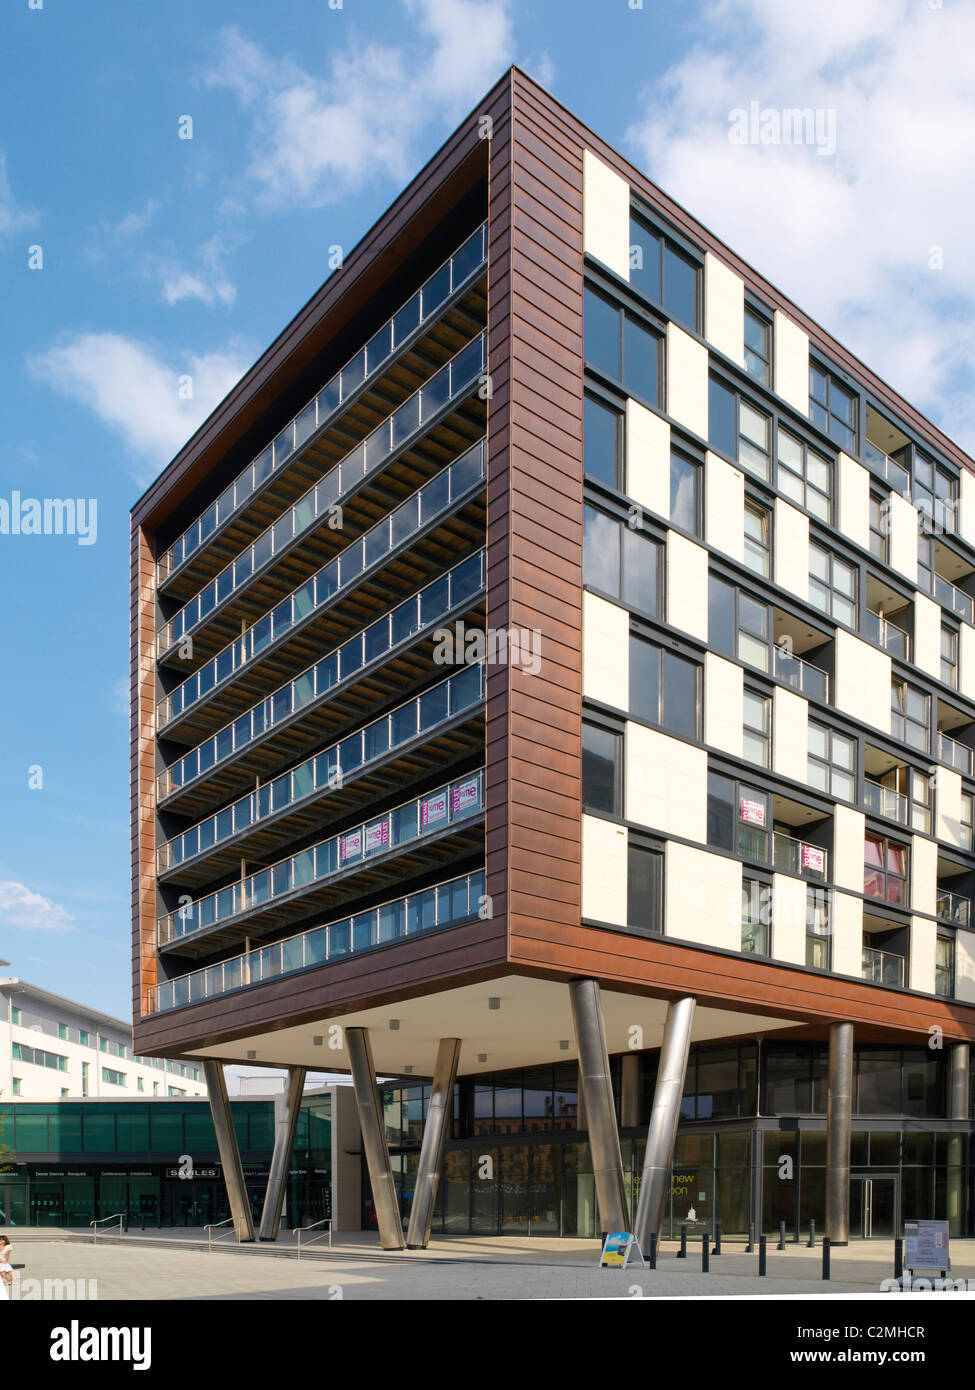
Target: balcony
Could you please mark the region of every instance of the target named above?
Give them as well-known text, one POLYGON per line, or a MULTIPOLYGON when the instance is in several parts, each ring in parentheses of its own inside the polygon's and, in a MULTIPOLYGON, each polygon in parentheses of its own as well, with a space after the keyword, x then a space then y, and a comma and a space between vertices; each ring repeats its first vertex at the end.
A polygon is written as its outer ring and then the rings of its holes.
POLYGON ((785 834, 776 830, 773 835, 773 864, 776 870, 799 877, 819 881, 828 880, 828 856, 826 850, 785 834))
POLYGON ((389 943, 458 924, 477 916, 484 898, 484 873, 480 870, 303 933, 159 984, 148 991, 148 1013, 158 1013, 201 1002, 250 986, 383 947, 389 943))
POLYGON ((892 656, 904 661, 910 661, 910 637, 908 633, 888 620, 880 613, 867 609, 864 616, 864 635, 882 647, 892 656))
POLYGON ((905 977, 905 958, 895 953, 872 948, 864 947, 862 951, 862 978, 869 982, 891 986, 903 986, 905 977))
POLYGON ((952 739, 939 730, 938 737, 938 760, 944 765, 968 776, 972 775, 973 761, 972 749, 952 739))
POLYGON ((907 797, 866 776, 864 782, 864 803, 865 809, 879 816, 897 821, 901 825, 908 825, 909 805, 907 797))
POLYGON ((969 623, 973 623, 973 602, 972 598, 936 572, 934 576, 934 596, 940 605, 969 623))
POLYGON ((775 678, 808 698, 812 698, 825 703, 828 699, 828 687, 829 679, 826 672, 779 646, 774 644, 773 673, 775 678))
POLYGON ((421 329, 479 272, 486 262, 486 227, 482 225, 424 284, 421 288, 319 392, 277 437, 157 561, 157 584, 162 584, 262 488, 267 479, 284 465, 313 434, 324 429, 331 419, 413 341, 421 329))
POLYGON ((937 917, 941 920, 960 927, 969 928, 971 923, 971 900, 967 897, 945 890, 939 890, 937 896, 937 917))
POLYGON ((892 490, 901 493, 910 493, 910 474, 905 468, 882 449, 868 439, 864 443, 864 459, 871 472, 886 482, 892 490))

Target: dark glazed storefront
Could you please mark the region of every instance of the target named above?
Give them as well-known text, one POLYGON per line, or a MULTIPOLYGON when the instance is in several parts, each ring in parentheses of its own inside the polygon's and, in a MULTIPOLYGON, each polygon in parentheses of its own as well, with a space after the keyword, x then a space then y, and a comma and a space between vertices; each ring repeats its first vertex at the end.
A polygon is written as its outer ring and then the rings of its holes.
MULTIPOLYGON (((819 1043, 747 1043, 693 1047, 682 1103, 669 1200, 662 1236, 676 1238, 683 1223, 693 1235, 720 1225, 728 1236, 747 1236, 749 1221, 768 1234, 777 1234, 782 1220, 791 1239, 807 1238, 811 1219, 821 1234, 825 1226, 826 1156, 826 1045, 819 1043)), ((578 1129, 575 1063, 463 1080, 455 1089, 454 1126, 437 1201, 434 1230, 453 1234, 588 1237, 598 1234, 590 1148, 578 1129)), ((953 1236, 974 1235, 970 1122, 947 1120, 947 1054, 923 1048, 861 1045, 855 1051, 850 1220, 850 1238, 888 1238, 901 1234, 904 1219, 948 1218, 953 1236)), ((428 1087, 384 1089, 385 1120, 403 1216, 409 1213, 428 1087)), ((638 1125, 621 1128, 621 1145, 631 1213, 636 1208, 657 1059, 656 1053, 639 1054, 638 1125)), ((363 1165, 363 1227, 375 1228, 367 1175, 363 1165)), ((622 1058, 611 1059, 619 1115, 622 1058)))

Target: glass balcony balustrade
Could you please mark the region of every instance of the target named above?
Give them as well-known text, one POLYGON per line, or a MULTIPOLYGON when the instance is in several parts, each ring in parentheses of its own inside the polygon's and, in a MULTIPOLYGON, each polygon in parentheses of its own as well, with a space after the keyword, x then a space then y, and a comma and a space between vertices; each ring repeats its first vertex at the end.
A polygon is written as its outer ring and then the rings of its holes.
POLYGON ((864 457, 871 471, 888 483, 893 490, 909 496, 911 479, 908 471, 877 446, 865 439, 864 446, 864 457))
POLYGON ((934 574, 934 587, 935 597, 940 605, 971 624, 973 620, 973 603, 972 598, 940 575, 934 574))
POLYGON ((333 604, 354 584, 379 568, 390 554, 410 541, 418 532, 480 487, 486 475, 486 450, 483 438, 398 506, 277 605, 161 700, 156 707, 157 731, 201 701, 274 642, 327 605, 333 604))
POLYGON ((971 777, 973 768, 972 759, 972 749, 955 741, 945 734, 939 731, 938 736, 938 756, 941 763, 971 777))
POLYGON ((158 985, 149 991, 148 1007, 150 1013, 162 1012, 218 997, 235 990, 382 947, 392 941, 451 926, 477 916, 484 909, 484 872, 479 870, 326 925, 319 926, 272 945, 256 948, 213 966, 206 967, 158 985))
POLYGON ((863 947, 862 952, 862 978, 867 981, 892 986, 903 986, 905 977, 905 959, 897 954, 873 948, 863 947))
POLYGON ((198 931, 229 922, 238 915, 275 902, 298 890, 315 888, 347 874, 389 852, 412 845, 483 812, 483 770, 478 770, 314 845, 158 919, 156 936, 160 947, 198 931))
POLYGON ((905 661, 910 661, 910 639, 909 634, 886 619, 880 614, 868 609, 865 613, 864 634, 880 645, 893 656, 905 661))
POLYGON ((826 672, 777 645, 774 645, 774 677, 804 695, 824 702, 828 702, 828 676, 826 672))
POLYGON ((157 800, 162 799, 209 772, 296 713, 329 694, 405 640, 442 621, 453 609, 485 591, 486 554, 482 549, 428 585, 278 689, 166 769, 157 777, 157 800))
POLYGON ((157 562, 157 583, 163 583, 221 526, 317 431, 322 429, 347 403, 397 355, 461 288, 467 285, 486 263, 486 224, 479 227, 463 245, 426 281, 422 287, 318 393, 264 451, 227 487, 218 499, 179 537, 157 562))
POLYGON ((825 881, 828 877, 828 851, 780 832, 773 832, 773 864, 776 869, 800 877, 825 881))
POLYGON ((939 890, 937 896, 937 914, 938 918, 964 928, 970 928, 971 922, 971 899, 947 890, 939 890))
POLYGON ((156 638, 158 656, 193 633, 218 606, 267 568, 294 540, 325 521, 369 473, 380 467, 398 450, 428 426, 430 420, 451 401, 467 396, 480 377, 485 366, 486 335, 482 333, 463 348, 431 379, 347 455, 203 589, 158 630, 156 638))
POLYGON ((452 719, 476 707, 484 699, 485 683, 484 665, 477 664, 460 671, 293 768, 270 781, 160 846, 157 852, 157 873, 164 874, 199 855, 206 854, 228 839, 287 809, 342 786, 344 782, 420 736, 432 737, 452 719))
POLYGON ((864 785, 864 806, 868 811, 888 819, 892 819, 903 825, 907 825, 909 808, 907 797, 865 776, 864 785))

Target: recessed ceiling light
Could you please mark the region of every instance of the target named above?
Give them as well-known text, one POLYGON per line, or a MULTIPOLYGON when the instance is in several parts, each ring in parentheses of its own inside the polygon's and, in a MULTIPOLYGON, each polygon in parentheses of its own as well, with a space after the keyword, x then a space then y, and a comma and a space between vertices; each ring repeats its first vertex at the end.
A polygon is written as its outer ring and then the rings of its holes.
POLYGON ((323 1035, 313 1035, 312 1042, 314 1046, 319 1047, 323 1045, 323 1035))
POLYGON ((400 1029, 400 1019, 390 1019, 388 1023, 389 1030, 396 1031, 400 1029))
POLYGON ((488 1006, 490 1010, 499 1010, 501 1006, 501 1001, 500 997, 489 997, 488 1002, 488 1006))

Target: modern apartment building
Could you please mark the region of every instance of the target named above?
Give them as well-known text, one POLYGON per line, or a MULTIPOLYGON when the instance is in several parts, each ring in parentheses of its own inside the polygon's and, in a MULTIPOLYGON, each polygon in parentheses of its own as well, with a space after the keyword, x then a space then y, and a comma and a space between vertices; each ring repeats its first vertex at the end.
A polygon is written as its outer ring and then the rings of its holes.
MULTIPOLYGON (((374 1214, 384 1246, 424 1245, 431 1229, 668 1232, 677 1224, 816 1226, 837 1241, 894 1231, 905 1218, 948 1216, 956 1233, 972 1231, 970 1042, 974 1034, 975 462, 681 207, 517 69, 503 77, 137 502, 132 521, 133 1002, 139 1051, 204 1063, 238 1234, 252 1235, 221 1079, 225 1062, 291 1067, 294 1124, 304 1068, 352 1072, 374 1214), (381 1106, 375 1077, 398 1079, 381 1106)), ((290 1133, 282 1123, 261 1231, 272 1234, 290 1133)))
POLYGON ((172 1097, 206 1095, 201 1062, 133 1055, 131 1025, 13 977, 0 978, 0 1094, 5 1099, 54 1100, 72 1098, 135 1095, 172 1097))

